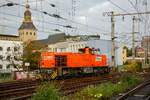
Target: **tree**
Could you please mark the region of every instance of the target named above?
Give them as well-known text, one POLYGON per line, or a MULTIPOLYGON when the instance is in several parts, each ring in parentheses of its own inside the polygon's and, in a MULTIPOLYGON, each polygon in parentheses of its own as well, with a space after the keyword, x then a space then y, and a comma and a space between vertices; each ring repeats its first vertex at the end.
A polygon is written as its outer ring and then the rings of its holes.
MULTIPOLYGON (((23 58, 24 64, 26 62, 30 63, 29 68, 29 70, 33 70, 38 68, 39 64, 40 56, 40 51, 44 46, 40 43, 38 42, 34 43, 36 42, 31 42, 29 43, 25 43, 24 46, 23 58)), ((24 68, 25 69, 27 70, 28 68, 27 69, 25 65, 24 68)))
POLYGON ((126 46, 125 46, 122 48, 127 50, 127 57, 133 56, 132 55, 132 48, 130 49, 126 46))

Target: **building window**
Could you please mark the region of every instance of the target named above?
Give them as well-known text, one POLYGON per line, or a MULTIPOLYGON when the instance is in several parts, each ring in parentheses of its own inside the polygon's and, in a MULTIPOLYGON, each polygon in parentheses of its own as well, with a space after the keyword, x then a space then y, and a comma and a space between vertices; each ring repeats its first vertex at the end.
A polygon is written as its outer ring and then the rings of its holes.
POLYGON ((0 47, 0 51, 4 50, 2 49, 4 48, 0 47))
POLYGON ((11 65, 10 64, 5 67, 8 69, 10 69, 11 65))
POLYGON ((28 35, 28 32, 26 32, 26 35, 28 35))
POLYGON ((7 56, 7 58, 6 59, 10 61, 11 60, 11 56, 7 56))
POLYGON ((18 51, 18 47, 14 47, 14 50, 15 52, 18 51))
POLYGON ((12 49, 9 47, 8 46, 7 51, 10 51, 12 49))
POLYGON ((16 56, 14 56, 14 60, 19 61, 19 58, 16 56))
POLYGON ((0 65, 0 69, 4 68, 2 67, 4 66, 0 65))
POLYGON ((0 60, 3 60, 3 56, 1 54, 0 56, 0 60))
POLYGON ((32 35, 32 32, 30 32, 30 35, 32 35))
POLYGON ((34 35, 37 35, 35 33, 34 31, 34 35))

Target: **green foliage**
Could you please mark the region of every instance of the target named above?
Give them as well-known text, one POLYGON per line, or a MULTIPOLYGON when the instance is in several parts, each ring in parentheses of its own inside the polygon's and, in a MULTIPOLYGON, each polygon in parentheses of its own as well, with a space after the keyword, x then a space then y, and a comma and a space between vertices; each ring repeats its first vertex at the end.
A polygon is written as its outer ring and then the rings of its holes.
POLYGON ((141 62, 137 62, 133 61, 129 63, 127 63, 124 67, 124 68, 126 71, 133 72, 142 71, 142 63, 141 62))
POLYGON ((29 57, 27 57, 25 62, 29 62, 30 64, 30 69, 32 70, 33 69, 37 69, 38 67, 40 56, 40 52, 34 52, 31 54, 27 56, 29 57))
POLYGON ((34 95, 33 98, 30 100, 59 100, 60 96, 58 90, 55 85, 48 83, 44 83, 44 84, 40 86, 37 90, 35 97, 34 95))
POLYGON ((127 47, 125 46, 122 48, 127 50, 127 57, 133 56, 132 55, 132 48, 130 49, 127 47))
POLYGON ((128 84, 128 88, 133 87, 134 86, 142 80, 142 78, 140 77, 135 76, 131 75, 133 76, 126 76, 122 77, 121 82, 126 83, 124 84, 128 84))
POLYGON ((84 89, 80 92, 75 95, 75 98, 77 98, 73 100, 108 100, 113 97, 113 95, 120 93, 127 90, 128 89, 134 86, 140 82, 141 80, 141 78, 133 76, 124 76, 126 77, 122 77, 122 79, 116 84, 110 83, 112 82, 104 83, 103 83, 95 87, 94 86, 90 86, 84 89))
POLYGON ((31 43, 30 43, 26 45, 24 49, 23 57, 23 61, 26 62, 30 63, 29 69, 32 70, 39 68, 38 67, 38 65, 40 57, 40 52, 37 51, 40 50, 40 46, 39 48, 36 44, 36 47, 35 44, 31 43), (37 50, 36 52, 32 52, 36 50, 37 50))
POLYGON ((4 74, 0 74, 0 82, 5 82, 12 81, 13 80, 10 73, 2 73, 4 74))

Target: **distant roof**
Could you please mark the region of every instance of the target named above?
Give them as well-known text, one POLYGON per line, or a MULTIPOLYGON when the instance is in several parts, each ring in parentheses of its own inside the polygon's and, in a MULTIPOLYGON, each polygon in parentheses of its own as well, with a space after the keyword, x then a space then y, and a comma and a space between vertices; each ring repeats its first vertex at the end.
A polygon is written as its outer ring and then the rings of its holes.
POLYGON ((74 38, 79 37, 83 38, 88 37, 93 37, 100 38, 100 35, 73 35, 75 36, 71 35, 67 35, 66 38, 74 38))
POLYGON ((28 29, 37 30, 33 23, 34 22, 23 22, 21 26, 20 25, 19 30, 26 29, 28 29))
POLYGON ((16 35, 4 34, 0 34, 0 36, 4 36, 11 37, 20 37, 16 35))
POLYGON ((79 35, 75 36, 67 35, 64 33, 56 33, 58 34, 48 35, 50 36, 46 39, 32 41, 33 45, 34 43, 35 45, 40 43, 41 44, 45 45, 54 44, 59 42, 63 42, 68 41, 66 40, 71 38, 71 40, 75 40, 73 39, 76 38, 80 37, 80 39, 78 40, 82 41, 86 41, 90 39, 87 39, 91 37, 92 38, 98 38, 99 40, 100 36, 96 35, 79 35))
POLYGON ((38 40, 33 41, 33 43, 37 42, 41 42, 39 43, 46 45, 56 43, 61 41, 65 41, 66 40, 65 37, 66 36, 65 33, 58 33, 60 34, 56 33, 58 34, 48 35, 50 36, 46 39, 38 40))

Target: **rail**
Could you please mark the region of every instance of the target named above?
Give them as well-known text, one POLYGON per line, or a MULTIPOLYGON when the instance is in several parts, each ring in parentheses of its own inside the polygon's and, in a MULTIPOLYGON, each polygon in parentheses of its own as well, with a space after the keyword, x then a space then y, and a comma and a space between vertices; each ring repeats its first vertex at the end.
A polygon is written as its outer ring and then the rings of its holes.
MULTIPOLYGON (((125 93, 121 96, 116 99, 117 100, 124 100, 135 93, 135 92, 144 87, 148 85, 150 85, 150 80, 147 80, 145 81, 134 88, 129 91, 125 93)), ((149 96, 148 98, 149 98, 150 98, 149 96)), ((146 99, 148 100, 150 100, 148 99, 146 99)))

